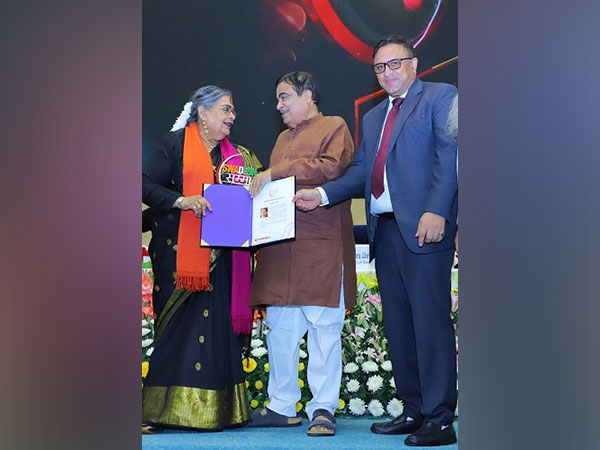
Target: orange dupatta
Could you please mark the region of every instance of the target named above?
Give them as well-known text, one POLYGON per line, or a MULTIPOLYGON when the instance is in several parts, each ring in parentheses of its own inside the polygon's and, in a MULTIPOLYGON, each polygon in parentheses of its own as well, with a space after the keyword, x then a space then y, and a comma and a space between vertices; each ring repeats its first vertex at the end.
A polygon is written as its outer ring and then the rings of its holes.
MULTIPOLYGON (((196 217, 193 210, 182 210, 179 224, 177 256, 176 261, 176 289, 183 289, 195 291, 207 290, 209 285, 210 248, 200 248, 200 241, 201 219, 196 217)), ((204 183, 213 183, 214 179, 211 155, 200 137, 197 123, 193 123, 185 127, 183 151, 183 196, 190 196, 202 194, 204 183)))

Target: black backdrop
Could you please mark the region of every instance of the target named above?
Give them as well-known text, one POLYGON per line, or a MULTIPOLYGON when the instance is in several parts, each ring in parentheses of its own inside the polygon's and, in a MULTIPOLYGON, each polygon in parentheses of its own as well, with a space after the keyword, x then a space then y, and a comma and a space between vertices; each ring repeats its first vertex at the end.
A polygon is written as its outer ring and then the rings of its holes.
MULTIPOLYGON (((320 23, 310 18, 310 1, 256 0, 143 0, 143 161, 147 159, 159 138, 169 130, 192 92, 205 84, 217 84, 232 91, 238 115, 230 139, 254 150, 265 166, 277 136, 284 126, 275 108, 275 81, 281 74, 295 70, 306 70, 315 76, 321 89, 320 111, 327 115, 339 115, 345 119, 354 136, 355 130, 354 100, 380 89, 369 63, 354 57, 329 35, 320 23)), ((439 8, 429 32, 415 50, 419 59, 418 73, 457 56, 457 0, 408 0, 393 2, 386 0, 343 0, 337 1, 315 0, 332 5, 349 29, 371 46, 377 38, 392 32, 403 34, 414 31, 414 12, 406 8, 412 4, 439 8), (370 10, 363 10, 367 2, 370 10)), ((454 63, 423 77, 426 81, 443 81, 457 85, 458 65, 454 63)), ((380 96, 360 106, 360 116, 384 98, 380 96)), ((415 29, 425 29, 424 22, 415 29)))

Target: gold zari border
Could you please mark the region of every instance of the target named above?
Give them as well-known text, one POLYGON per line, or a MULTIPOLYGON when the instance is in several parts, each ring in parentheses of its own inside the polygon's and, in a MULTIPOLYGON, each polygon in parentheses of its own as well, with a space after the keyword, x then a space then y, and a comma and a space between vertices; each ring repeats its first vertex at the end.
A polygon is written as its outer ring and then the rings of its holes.
POLYGON ((242 424, 250 420, 250 415, 245 383, 240 383, 227 390, 214 390, 177 386, 166 387, 158 386, 144 386, 142 394, 142 421, 158 424, 201 429, 219 429, 242 424))

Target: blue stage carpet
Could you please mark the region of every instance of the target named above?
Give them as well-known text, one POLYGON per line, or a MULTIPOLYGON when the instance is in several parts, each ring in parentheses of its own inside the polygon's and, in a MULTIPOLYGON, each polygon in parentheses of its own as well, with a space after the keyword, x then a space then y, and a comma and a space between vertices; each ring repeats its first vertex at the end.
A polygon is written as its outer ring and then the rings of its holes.
MULTIPOLYGON (((157 435, 142 435, 142 450, 168 450, 231 449, 247 450, 314 449, 325 448, 329 450, 339 449, 348 450, 354 449, 359 450, 411 449, 427 447, 409 447, 404 445, 405 436, 384 436, 371 433, 369 429, 371 423, 382 420, 370 416, 366 417, 337 417, 337 431, 334 437, 307 437, 306 432, 309 421, 305 418, 302 426, 290 428, 243 428, 218 432, 205 433, 171 430, 167 430, 157 435)), ((434 448, 458 450, 458 444, 434 448)), ((458 422, 455 420, 454 426, 458 435, 458 422)))

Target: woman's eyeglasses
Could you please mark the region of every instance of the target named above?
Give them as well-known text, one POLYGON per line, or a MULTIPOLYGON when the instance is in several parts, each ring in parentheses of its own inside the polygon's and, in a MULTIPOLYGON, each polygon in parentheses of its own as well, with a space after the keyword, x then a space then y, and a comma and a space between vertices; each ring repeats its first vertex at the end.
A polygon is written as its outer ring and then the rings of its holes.
POLYGON ((233 114, 234 116, 238 116, 237 115, 235 108, 231 105, 223 104, 225 105, 219 105, 218 108, 219 109, 223 111, 227 114, 233 114))

